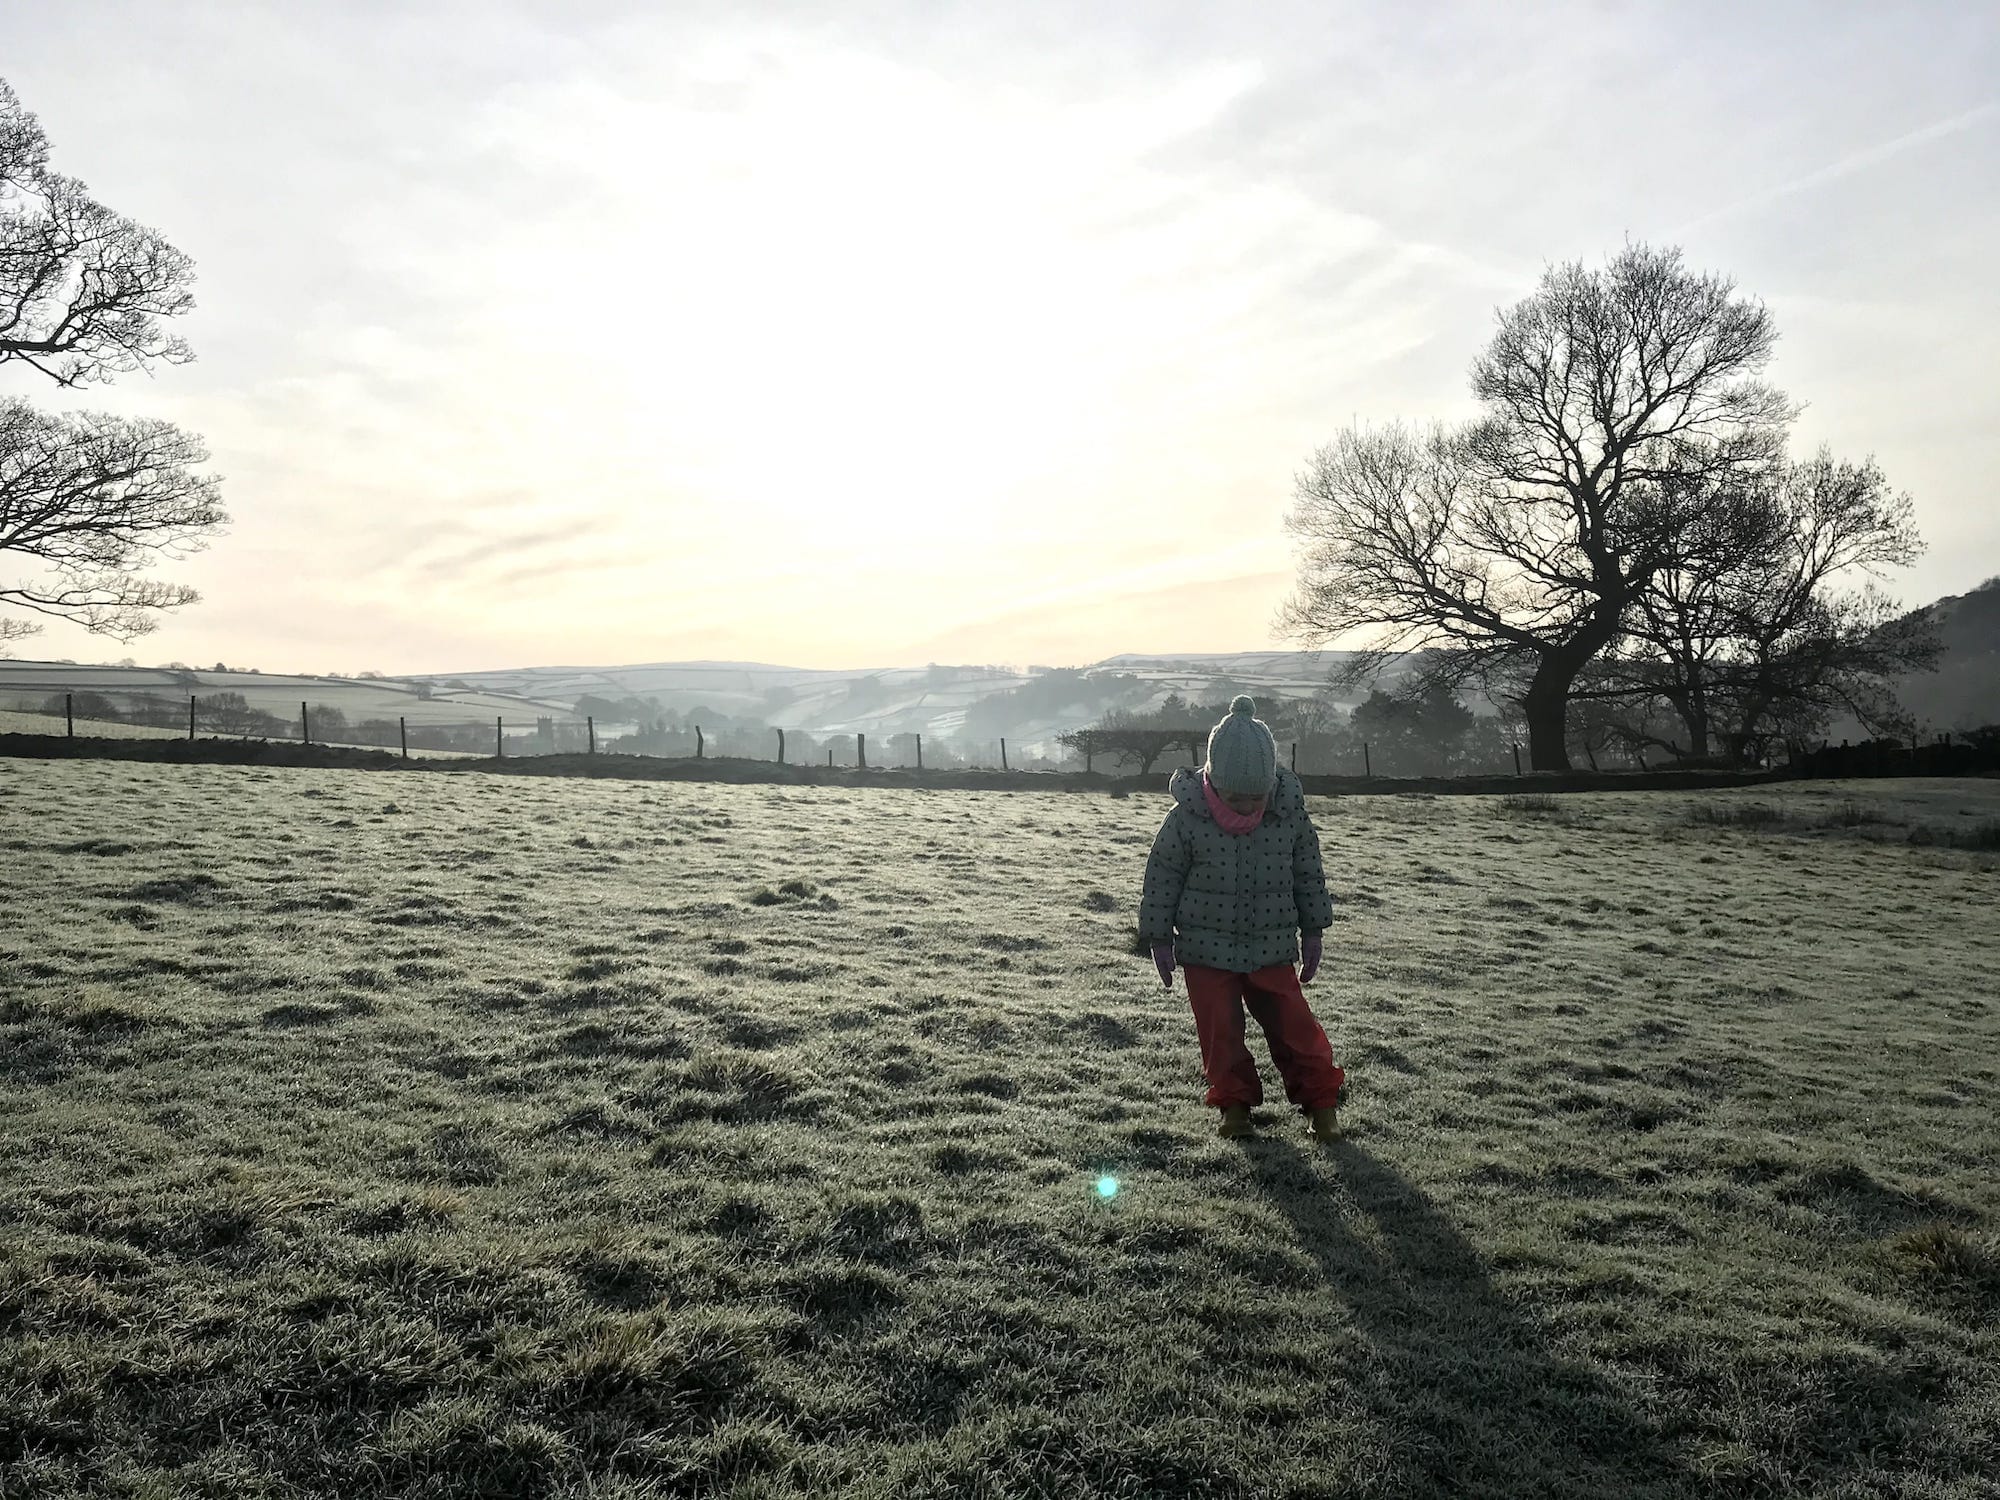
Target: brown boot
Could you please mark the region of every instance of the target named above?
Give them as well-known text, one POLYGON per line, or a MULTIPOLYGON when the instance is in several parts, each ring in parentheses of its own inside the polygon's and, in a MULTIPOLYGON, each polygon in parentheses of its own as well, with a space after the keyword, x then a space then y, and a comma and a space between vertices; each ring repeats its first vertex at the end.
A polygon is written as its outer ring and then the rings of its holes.
POLYGON ((1323 1142, 1330 1142, 1338 1137, 1338 1106, 1327 1106, 1309 1111, 1308 1133, 1317 1140, 1323 1142))
POLYGON ((1252 1135, 1254 1131, 1250 1107, 1238 1104, 1223 1108, 1217 1134, 1223 1138, 1240 1138, 1252 1135))

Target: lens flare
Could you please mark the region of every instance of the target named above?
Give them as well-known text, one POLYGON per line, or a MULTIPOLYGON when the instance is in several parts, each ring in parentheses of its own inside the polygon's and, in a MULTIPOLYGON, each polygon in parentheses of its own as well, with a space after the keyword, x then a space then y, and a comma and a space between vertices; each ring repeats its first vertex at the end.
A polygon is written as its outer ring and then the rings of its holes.
POLYGON ((1095 1191, 1100 1198, 1108 1200, 1116 1196, 1120 1188, 1120 1183, 1115 1176, 1105 1175, 1098 1178, 1095 1185, 1095 1191))

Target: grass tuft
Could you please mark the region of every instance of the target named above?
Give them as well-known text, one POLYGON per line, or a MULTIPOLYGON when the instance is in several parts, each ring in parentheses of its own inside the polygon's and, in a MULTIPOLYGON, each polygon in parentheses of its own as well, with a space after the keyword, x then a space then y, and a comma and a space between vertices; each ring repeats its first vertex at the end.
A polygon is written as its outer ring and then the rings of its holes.
POLYGON ((1749 829, 1766 829, 1779 827, 1790 821, 1784 811, 1770 804, 1761 802, 1696 801, 1689 808, 1689 820, 1699 825, 1749 829))
POLYGON ((1989 1236, 1982 1236, 1960 1225, 1936 1220, 1905 1232, 1891 1241, 1888 1248, 1893 1259, 1930 1288, 1985 1310, 2000 1312, 2000 1242, 1989 1236))
POLYGON ((1514 816, 1554 821, 1568 821, 1572 812, 1561 797, 1545 793, 1505 795, 1498 800, 1500 811, 1514 816))

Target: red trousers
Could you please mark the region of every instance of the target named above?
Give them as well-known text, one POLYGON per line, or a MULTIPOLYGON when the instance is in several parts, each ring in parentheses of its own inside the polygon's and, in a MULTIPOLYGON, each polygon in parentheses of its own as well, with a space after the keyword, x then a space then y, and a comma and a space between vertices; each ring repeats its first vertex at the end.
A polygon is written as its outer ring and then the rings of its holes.
POLYGON ((1183 969, 1196 1025, 1205 1076, 1210 1084, 1205 1103, 1217 1107, 1261 1104, 1263 1083, 1245 1041, 1245 1006, 1260 1026, 1290 1102, 1309 1110, 1337 1104, 1344 1073, 1334 1064, 1330 1042, 1307 1003, 1293 967, 1282 963, 1244 975, 1190 964, 1183 969))

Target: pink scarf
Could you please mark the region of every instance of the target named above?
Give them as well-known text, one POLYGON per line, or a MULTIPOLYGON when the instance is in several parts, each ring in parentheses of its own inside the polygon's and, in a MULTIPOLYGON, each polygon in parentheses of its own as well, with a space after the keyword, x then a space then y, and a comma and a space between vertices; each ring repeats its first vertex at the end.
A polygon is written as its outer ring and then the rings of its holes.
POLYGON ((1265 806, 1250 814, 1237 813, 1226 804, 1209 779, 1205 769, 1202 774, 1202 786, 1207 807, 1218 826, 1226 833, 1234 835, 1247 835, 1258 827, 1268 805, 1268 797, 1265 802, 1265 806))

